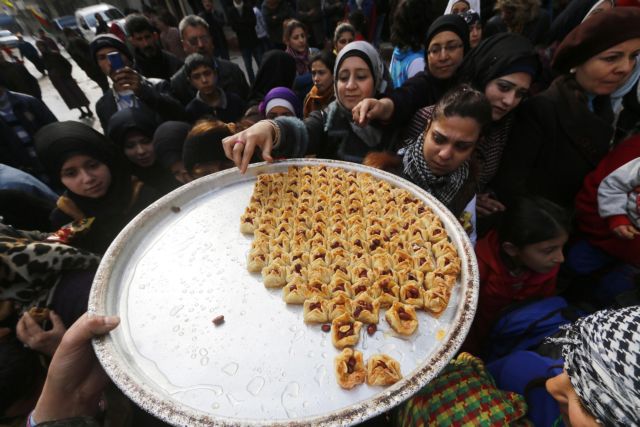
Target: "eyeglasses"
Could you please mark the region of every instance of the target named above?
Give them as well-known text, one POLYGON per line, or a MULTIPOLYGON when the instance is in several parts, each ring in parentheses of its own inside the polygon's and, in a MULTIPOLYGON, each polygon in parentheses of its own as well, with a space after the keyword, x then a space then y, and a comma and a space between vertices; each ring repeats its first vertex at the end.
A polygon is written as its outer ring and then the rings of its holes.
POLYGON ((208 35, 203 35, 203 36, 188 38, 190 39, 186 39, 186 42, 191 46, 197 46, 201 43, 204 44, 208 43, 211 39, 212 38, 208 35))
POLYGON ((462 48, 464 44, 460 43, 450 43, 452 44, 442 45, 434 45, 430 47, 429 47, 428 51, 427 51, 430 56, 438 56, 443 50, 447 53, 450 54, 458 49, 462 48))

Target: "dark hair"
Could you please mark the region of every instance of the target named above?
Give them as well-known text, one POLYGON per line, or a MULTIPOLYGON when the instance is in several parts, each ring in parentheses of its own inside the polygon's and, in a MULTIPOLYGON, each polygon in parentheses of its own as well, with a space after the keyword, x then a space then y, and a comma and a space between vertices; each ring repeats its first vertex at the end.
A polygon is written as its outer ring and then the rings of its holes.
POLYGON ((3 218, 3 223, 13 225, 16 229, 27 230, 53 231, 51 225, 49 218, 50 214, 55 207, 55 202, 42 196, 33 194, 22 190, 0 189, 0 214, 3 218))
POLYGON ((175 16, 165 9, 162 9, 158 15, 158 20, 159 20, 169 27, 177 27, 178 25, 175 16))
POLYGON ((555 238, 562 232, 569 233, 571 226, 571 219, 569 213, 560 206, 546 199, 539 197, 523 197, 516 200, 505 212, 497 230, 499 242, 509 242, 519 248, 555 238))
POLYGON ((301 22, 295 19, 291 19, 283 21, 283 43, 288 44, 287 42, 290 38, 292 34, 295 29, 300 28, 306 33, 306 29, 305 25, 301 22))
POLYGON ((438 102, 435 106, 432 119, 434 121, 441 117, 451 117, 456 116, 470 118, 474 119, 479 123, 483 133, 491 122, 491 106, 486 96, 481 92, 474 89, 469 84, 462 84, 447 92, 438 102))
POLYGON ((127 16, 125 22, 125 27, 126 31, 129 36, 133 36, 134 34, 139 33, 146 31, 154 32, 156 30, 149 19, 143 15, 139 14, 132 14, 127 16))
POLYGON ((208 58, 201 54, 197 53, 193 53, 188 56, 185 60, 184 64, 184 68, 186 75, 190 78, 192 72, 198 67, 203 66, 211 68, 215 71, 217 71, 217 64, 215 59, 208 58))
POLYGON ((334 44, 336 43, 342 34, 342 33, 347 32, 351 32, 355 39, 356 32, 355 28, 351 24, 347 22, 343 22, 338 25, 335 30, 333 40, 334 44))
POLYGON ((398 6, 394 15, 393 23, 391 27, 391 43, 401 49, 409 48, 415 51, 420 50, 426 38, 426 30, 434 19, 433 13, 431 9, 430 2, 423 0, 404 0, 398 6))
POLYGON ((323 63, 330 71, 332 74, 335 65, 336 57, 332 52, 328 51, 320 51, 320 52, 311 57, 309 64, 313 64, 314 62, 319 61, 323 63))
MULTIPOLYGON (((355 28, 357 33, 364 35, 366 32, 367 18, 362 10, 356 9, 348 15, 348 19, 350 24, 355 28)), ((354 32, 354 36, 356 35, 354 32)))

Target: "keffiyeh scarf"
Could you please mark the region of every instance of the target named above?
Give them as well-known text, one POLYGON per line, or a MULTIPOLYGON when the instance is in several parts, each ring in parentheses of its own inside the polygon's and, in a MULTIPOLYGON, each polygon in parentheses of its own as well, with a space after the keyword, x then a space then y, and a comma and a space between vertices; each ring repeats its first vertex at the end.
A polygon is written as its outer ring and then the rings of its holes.
POLYGON ((554 340, 564 345, 562 351, 565 362, 564 366, 577 393, 588 410, 603 424, 625 426, 640 425, 640 305, 616 310, 604 310, 579 320, 567 328, 565 337, 554 340))
POLYGON ((459 168, 447 175, 441 176, 437 176, 432 173, 423 155, 424 132, 406 148, 403 158, 403 172, 410 180, 424 189, 433 195, 446 206, 449 207, 454 198, 462 187, 469 174, 469 167, 468 162, 464 162, 459 168))
POLYGON ((290 47, 286 47, 286 52, 294 58, 296 66, 296 72, 298 76, 302 75, 310 71, 309 54, 309 49, 306 49, 304 53, 297 52, 290 47))

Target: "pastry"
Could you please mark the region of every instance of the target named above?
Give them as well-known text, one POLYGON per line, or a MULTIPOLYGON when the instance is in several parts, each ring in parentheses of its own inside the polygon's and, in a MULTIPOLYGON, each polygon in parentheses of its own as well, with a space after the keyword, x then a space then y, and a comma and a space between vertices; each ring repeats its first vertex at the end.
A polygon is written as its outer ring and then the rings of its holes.
POLYGON ((352 313, 352 302, 346 293, 339 293, 330 300, 327 301, 328 319, 333 320, 338 317, 346 313, 346 314, 351 315, 352 313))
POLYGON ((392 277, 388 276, 381 276, 378 280, 374 282, 373 287, 373 292, 376 296, 380 307, 383 308, 387 308, 391 306, 395 302, 399 301, 399 288, 398 284, 394 281, 392 277))
POLYGON ((286 283, 286 269, 284 265, 280 263, 275 263, 265 266, 262 270, 263 281, 265 287, 270 288, 283 287, 286 283))
POLYGON ((409 304, 418 308, 422 308, 424 306, 423 293, 423 289, 417 282, 413 281, 408 281, 400 287, 400 301, 406 304, 409 304))
POLYGON ((434 316, 439 317, 443 313, 447 306, 450 296, 450 292, 448 288, 444 287, 434 287, 427 290, 423 292, 424 306, 425 310, 434 316))
POLYGON ((284 301, 288 304, 303 304, 306 299, 306 284, 300 279, 294 279, 286 284, 283 289, 283 297, 284 301))
POLYGON ((346 347, 334 360, 334 368, 337 381, 340 386, 345 389, 350 389, 365 382, 366 377, 366 373, 362 353, 346 347))
POLYGON ((414 333, 418 326, 417 314, 413 306, 405 304, 399 302, 395 302, 390 309, 386 311, 385 318, 389 324, 398 334, 407 336, 414 333))
POLYGON ((367 362, 367 367, 366 371, 367 375, 367 384, 372 385, 385 386, 393 384, 402 379, 402 375, 399 362, 387 355, 383 354, 375 354, 370 357, 367 362))
POLYGON ((354 346, 358 343, 360 336, 360 331, 362 327, 362 322, 353 319, 349 314, 345 313, 332 320, 332 341, 334 346, 339 349, 350 346, 354 346))
POLYGON ((380 307, 379 302, 366 293, 362 293, 355 297, 352 304, 353 310, 353 317, 357 320, 369 324, 377 324, 379 321, 379 309, 380 307))
POLYGON ((318 297, 314 297, 308 299, 304 301, 303 306, 303 318, 305 323, 326 323, 329 319, 329 313, 327 304, 325 300, 318 297))

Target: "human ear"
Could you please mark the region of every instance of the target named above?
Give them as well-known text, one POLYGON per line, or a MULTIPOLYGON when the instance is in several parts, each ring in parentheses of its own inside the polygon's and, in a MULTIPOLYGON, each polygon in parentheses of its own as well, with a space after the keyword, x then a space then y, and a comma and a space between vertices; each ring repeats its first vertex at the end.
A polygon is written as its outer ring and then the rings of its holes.
POLYGON ((517 257, 519 254, 519 250, 517 246, 510 242, 503 242, 501 245, 502 250, 508 255, 511 257, 517 257))

